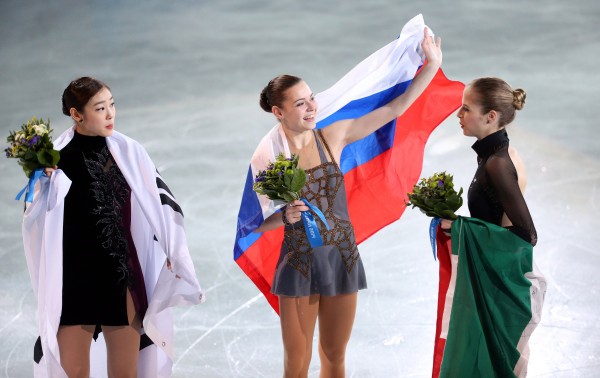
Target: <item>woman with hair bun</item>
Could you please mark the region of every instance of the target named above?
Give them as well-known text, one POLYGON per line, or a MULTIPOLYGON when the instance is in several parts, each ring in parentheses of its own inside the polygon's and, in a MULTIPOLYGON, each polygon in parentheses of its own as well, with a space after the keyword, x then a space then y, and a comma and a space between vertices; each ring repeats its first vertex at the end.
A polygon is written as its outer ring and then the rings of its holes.
POLYGON ((62 94, 62 112, 73 120, 74 125, 57 138, 54 144, 60 155, 58 167, 46 169, 46 176, 41 179, 34 202, 26 209, 23 228, 26 255, 39 307, 40 336, 34 355, 35 376, 70 377, 108 376, 113 377, 166 377, 170 375, 173 355, 171 318, 168 309, 175 305, 191 305, 201 302, 203 298, 189 253, 183 225, 183 213, 143 147, 132 139, 115 131, 115 103, 110 88, 98 79, 82 77, 71 82, 62 94), (106 346, 106 367, 90 363, 91 342, 102 332, 106 346), (90 365, 99 366, 103 371, 90 371, 90 365))
POLYGON ((526 377, 529 357, 528 339, 540 321, 547 282, 534 263, 533 247, 538 241, 537 232, 523 194, 526 184, 525 168, 515 149, 509 146, 509 138, 505 129, 515 118, 516 111, 524 108, 526 93, 521 89, 514 89, 502 79, 485 77, 471 81, 464 89, 462 105, 457 114, 464 135, 478 139, 472 146, 477 154, 478 166, 468 192, 468 206, 471 217, 459 217, 454 221, 443 219, 441 225, 442 233, 438 234, 440 273, 440 292, 437 335, 434 358, 433 377, 451 377, 484 376, 511 377, 526 377))
MULTIPOLYGON (((537 242, 537 233, 523 194, 526 184, 526 174, 525 167, 515 149, 509 146, 509 140, 505 127, 514 120, 516 112, 524 107, 526 94, 522 89, 512 89, 510 85, 501 79, 485 77, 474 80, 465 89, 463 95, 463 103, 457 114, 464 135, 478 138, 472 147, 478 155, 478 167, 468 192, 468 205, 471 216, 507 228, 534 246, 537 242)), ((442 228, 448 230, 452 224, 450 220, 442 220, 442 228)))

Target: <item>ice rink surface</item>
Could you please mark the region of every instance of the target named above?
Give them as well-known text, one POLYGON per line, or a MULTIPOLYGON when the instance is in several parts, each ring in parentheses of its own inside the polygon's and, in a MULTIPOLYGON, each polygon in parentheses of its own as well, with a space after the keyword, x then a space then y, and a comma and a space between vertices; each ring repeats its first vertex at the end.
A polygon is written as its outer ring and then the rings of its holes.
MULTIPOLYGON (((527 103, 508 132, 528 168, 529 181, 526 196, 540 238, 534 254, 549 283, 542 321, 531 339, 530 377, 600 377, 600 278, 599 225, 600 142, 596 112, 599 106, 600 4, 596 1, 431 1, 423 2, 338 0, 334 1, 160 1, 1 0, 0 7, 0 134, 3 138, 32 116, 50 117, 56 136, 71 124, 61 113, 60 95, 71 79, 92 74, 109 84, 117 102, 116 129, 143 143, 183 208, 192 256, 207 299, 204 304, 176 311, 176 360, 173 377, 281 377, 282 353, 278 317, 232 259, 238 207, 250 157, 259 140, 274 123, 273 117, 258 108, 258 94, 271 78, 284 72, 304 77, 315 93, 326 89, 361 60, 396 37, 407 20, 422 12, 428 25, 443 39, 444 69, 449 78, 465 82, 480 76, 498 76, 527 91, 527 103)), ((382 230, 360 246, 370 288, 359 293, 359 308, 347 355, 348 377, 429 377, 431 369, 437 289, 437 263, 432 259, 427 230, 429 220, 417 211, 407 210, 400 220, 382 230)), ((31 377, 33 346, 37 337, 36 308, 22 248, 20 225, 23 205, 13 198, 27 181, 15 161, 2 158, 0 165, 0 261, 0 377, 31 377)), ((422 176, 443 170, 453 173, 457 185, 467 188, 477 165, 471 138, 463 137, 454 114, 435 131, 427 145, 422 176)), ((319 362, 316 348, 309 376, 318 377, 319 362)))

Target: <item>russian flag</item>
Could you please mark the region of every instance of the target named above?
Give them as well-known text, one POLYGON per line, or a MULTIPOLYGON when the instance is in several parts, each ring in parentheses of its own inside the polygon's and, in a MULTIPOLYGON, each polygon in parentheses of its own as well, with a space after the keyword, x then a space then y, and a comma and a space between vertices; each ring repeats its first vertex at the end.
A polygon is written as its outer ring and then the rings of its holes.
MULTIPOLYGON (((421 172, 424 147, 431 132, 446 118, 460 106, 464 87, 462 83, 448 80, 440 70, 425 91, 403 115, 372 134, 346 147, 341 156, 340 167, 344 174, 350 217, 355 229, 357 243, 362 242, 377 231, 400 218, 405 208, 406 195, 418 180, 421 172)), ((399 37, 361 62, 330 88, 316 96, 319 107, 317 119, 317 128, 323 128, 340 119, 357 118, 383 105, 404 92, 423 64, 424 55, 420 46, 425 25, 422 15, 418 15, 404 26, 399 37)), ((278 207, 272 202, 252 190, 255 173, 281 152, 290 155, 285 138, 276 125, 262 140, 253 156, 247 176, 239 213, 234 251, 234 260, 263 293, 277 313, 279 309, 277 297, 270 293, 271 286, 283 238, 283 228, 261 233, 253 233, 278 207)))

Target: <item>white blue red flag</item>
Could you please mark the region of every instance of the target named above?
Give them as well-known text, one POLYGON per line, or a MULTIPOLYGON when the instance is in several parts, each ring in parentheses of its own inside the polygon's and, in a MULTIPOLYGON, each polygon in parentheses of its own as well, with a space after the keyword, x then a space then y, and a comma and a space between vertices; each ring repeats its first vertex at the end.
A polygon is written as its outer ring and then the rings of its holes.
MULTIPOLYGON (((417 181, 421 172, 424 147, 431 132, 446 118, 460 106, 464 84, 448 80, 440 70, 423 94, 403 115, 372 134, 346 147, 342 153, 340 167, 344 175, 350 217, 355 229, 357 244, 363 241, 380 229, 399 219, 405 208, 406 195, 417 181)), ((399 37, 361 62, 330 88, 315 96, 319 106, 317 117, 317 128, 323 128, 340 119, 357 118, 387 103, 404 92, 424 63, 424 55, 420 47, 425 26, 422 15, 418 15, 404 26, 399 37)), ((251 160, 238 217, 237 231, 234 249, 234 258, 237 263, 263 293, 278 313, 277 297, 270 293, 271 286, 283 236, 283 228, 261 233, 254 232, 279 206, 253 191, 253 180, 258 170, 262 169, 282 151, 287 157, 291 153, 278 123, 260 142, 251 160)))

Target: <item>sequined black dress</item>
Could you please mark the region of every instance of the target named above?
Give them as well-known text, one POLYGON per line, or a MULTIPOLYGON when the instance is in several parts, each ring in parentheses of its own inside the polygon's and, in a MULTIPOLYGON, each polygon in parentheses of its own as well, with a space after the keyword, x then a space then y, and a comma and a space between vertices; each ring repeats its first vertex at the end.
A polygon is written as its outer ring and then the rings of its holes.
POLYGON ((273 294, 287 296, 307 296, 313 294, 328 296, 352 293, 367 287, 364 268, 355 241, 354 230, 349 218, 343 174, 335 160, 329 161, 322 146, 324 145, 330 157, 332 156, 328 146, 321 133, 316 131, 316 141, 321 161, 320 165, 307 170, 307 181, 302 191, 301 196, 320 209, 324 214, 330 228, 329 231, 315 215, 316 222, 323 240, 323 247, 311 248, 302 221, 285 227, 284 238, 271 290, 273 294))
POLYGON ((65 200, 63 230, 63 283, 61 325, 102 325, 117 326, 129 324, 126 305, 126 292, 129 287, 138 314, 143 317, 147 307, 147 300, 143 278, 130 230, 130 206, 131 190, 109 151, 104 137, 91 137, 75 133, 73 139, 60 152, 59 167, 72 182, 71 186, 65 200))
POLYGON ((505 212, 512 224, 508 229, 533 245, 537 244, 537 233, 530 213, 518 184, 518 176, 514 165, 508 153, 509 141, 506 131, 502 129, 474 143, 472 147, 477 152, 478 167, 468 192, 468 205, 471 216, 500 226, 505 212))

